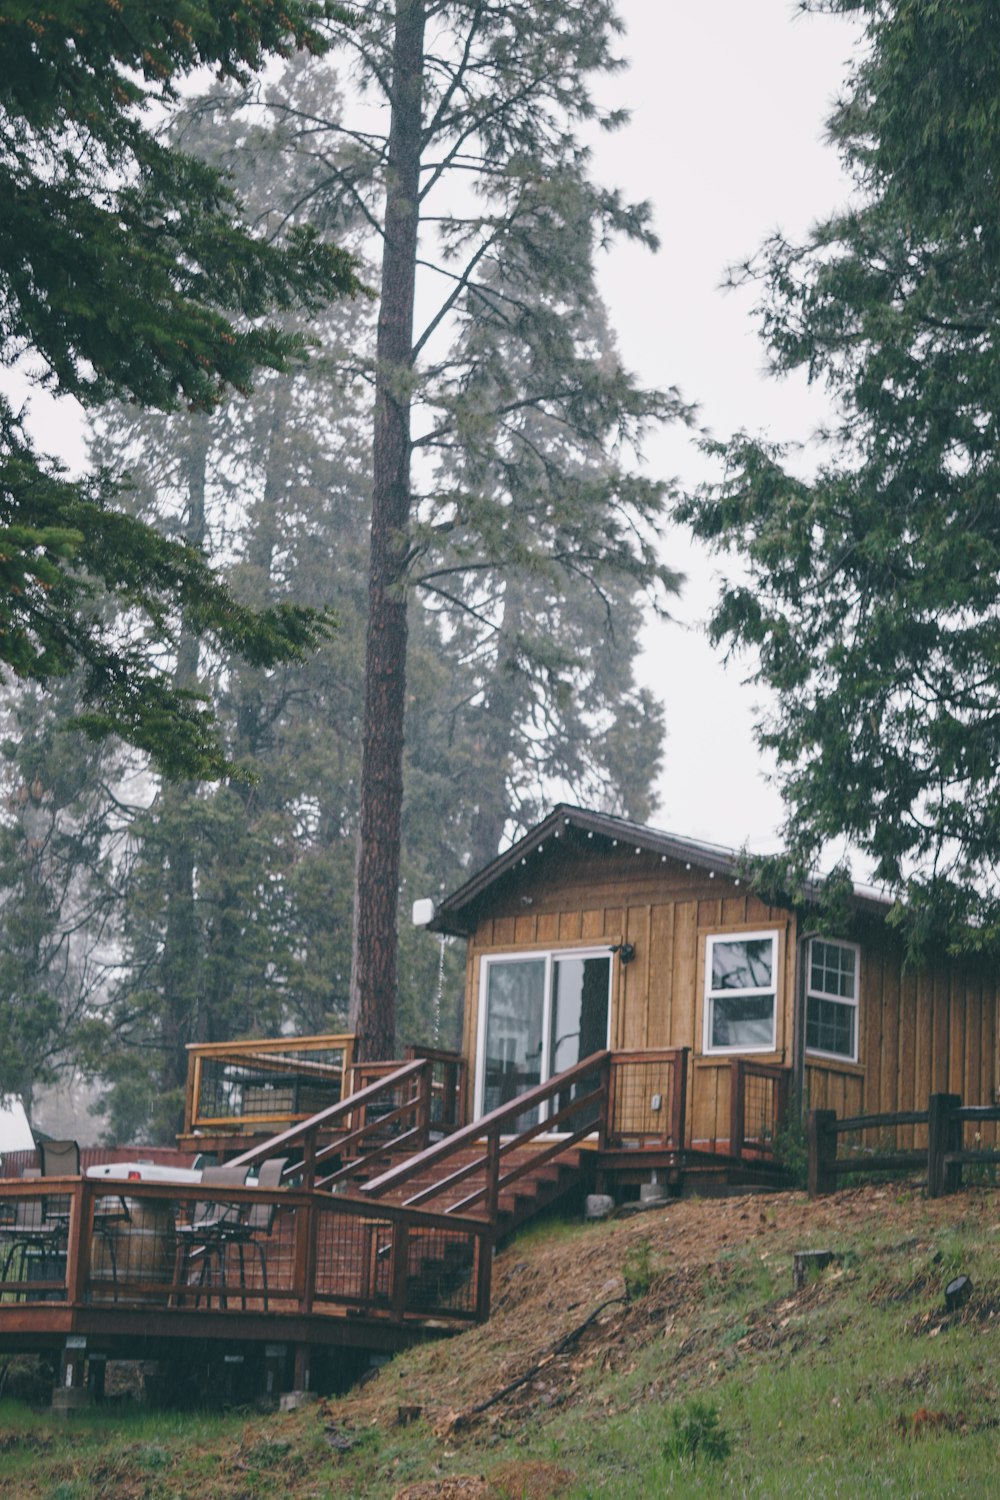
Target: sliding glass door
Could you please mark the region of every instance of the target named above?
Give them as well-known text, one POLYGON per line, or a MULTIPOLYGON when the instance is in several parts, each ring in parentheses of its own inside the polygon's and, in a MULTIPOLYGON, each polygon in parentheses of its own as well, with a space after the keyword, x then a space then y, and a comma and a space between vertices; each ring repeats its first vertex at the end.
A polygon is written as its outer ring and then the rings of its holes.
MULTIPOLYGON (((606 949, 550 952, 484 958, 481 976, 481 1005, 477 1102, 477 1115, 487 1113, 608 1045, 611 956, 606 949)), ((519 1122, 519 1128, 530 1121, 527 1113, 519 1122)))

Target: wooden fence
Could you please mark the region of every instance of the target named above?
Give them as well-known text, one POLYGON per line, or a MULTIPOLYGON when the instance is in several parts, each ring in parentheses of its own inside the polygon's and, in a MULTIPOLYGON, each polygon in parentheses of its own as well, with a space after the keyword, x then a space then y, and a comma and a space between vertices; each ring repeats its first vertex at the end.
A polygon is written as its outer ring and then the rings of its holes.
POLYGON ((861 1174, 908 1175, 925 1169, 928 1195, 935 1198, 960 1190, 964 1166, 994 1167, 1000 1164, 1000 1150, 982 1146, 981 1126, 1000 1123, 1000 1105, 964 1105, 959 1095, 940 1093, 930 1096, 927 1110, 903 1111, 838 1119, 834 1110, 812 1110, 808 1117, 808 1190, 811 1197, 831 1192, 843 1176, 861 1174), (861 1148, 845 1154, 840 1151, 840 1140, 850 1134, 879 1139, 902 1127, 926 1127, 927 1148, 898 1150, 878 1146, 861 1148), (967 1127, 976 1126, 972 1144, 966 1142, 967 1127))

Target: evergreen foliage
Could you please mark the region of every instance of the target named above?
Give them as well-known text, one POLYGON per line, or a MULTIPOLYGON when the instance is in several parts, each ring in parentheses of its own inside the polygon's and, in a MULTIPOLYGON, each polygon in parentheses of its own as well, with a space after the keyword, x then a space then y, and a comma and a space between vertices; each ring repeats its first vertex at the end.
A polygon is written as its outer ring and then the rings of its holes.
POLYGON ((786 803, 791 879, 813 864, 826 840, 845 835, 874 862, 875 878, 906 894, 904 921, 914 950, 945 932, 958 945, 993 947, 1000 932, 1000 793, 997 702, 1000 696, 998 366, 994 345, 1000 294, 1000 221, 995 190, 1000 176, 1000 28, 995 4, 938 5, 921 0, 838 0, 809 8, 859 13, 866 23, 865 42, 829 128, 856 185, 851 204, 819 224, 801 246, 776 236, 741 275, 760 284, 762 329, 776 372, 800 368, 827 382, 839 403, 840 422, 829 436, 831 455, 812 481, 794 476, 784 452, 741 435, 723 449, 725 479, 680 507, 701 537, 740 555, 747 572, 722 595, 712 626, 716 639, 759 652, 758 680, 777 692, 776 706, 760 730, 761 743, 777 756, 786 803))
MULTIPOLYGON (((9 0, 0 7, 0 363, 92 406, 115 396, 149 407, 211 409, 230 388, 247 390, 255 368, 284 368, 303 351, 303 339, 262 320, 271 308, 312 307, 359 288, 349 256, 306 229, 293 229, 283 244, 272 243, 243 227, 237 198, 215 170, 163 143, 149 124, 153 108, 171 103, 181 78, 204 64, 244 81, 271 54, 325 45, 314 24, 321 12, 310 4, 249 3, 226 12, 181 0, 96 6, 61 0, 43 9, 9 0)), ((228 767, 204 707, 170 682, 162 657, 174 647, 167 617, 177 599, 192 622, 263 665, 302 655, 327 629, 322 617, 288 607, 256 616, 240 606, 195 550, 165 540, 126 515, 110 475, 100 473, 75 483, 36 449, 8 400, 0 395, 0 660, 17 676, 45 683, 80 666, 87 712, 80 722, 93 736, 114 732, 155 756, 167 772, 217 776, 228 767), (111 592, 129 612, 129 630, 108 633, 98 605, 111 592)))
MULTIPOLYGON (((441 607, 473 614, 489 634, 497 634, 505 569, 545 575, 553 602, 571 593, 578 580, 599 589, 617 579, 662 600, 677 582, 657 557, 656 537, 664 489, 638 478, 621 458, 649 423, 685 414, 677 394, 642 392, 607 347, 598 359, 585 318, 594 305, 592 256, 610 238, 621 234, 653 245, 648 204, 631 205, 592 181, 578 132, 583 122, 614 130, 625 117, 598 109, 591 81, 620 67, 613 48, 622 28, 612 1, 524 0, 400 0, 392 12, 379 3, 361 4, 347 44, 369 108, 363 128, 346 119, 329 121, 349 149, 341 161, 325 158, 320 190, 334 214, 348 205, 364 216, 382 242, 381 291, 375 373, 372 540, 351 1017, 362 1056, 382 1056, 392 1044, 397 976, 395 920, 402 801, 408 595, 417 585, 434 589, 441 607), (579 461, 583 447, 603 461, 585 476, 579 461), (534 446, 534 421, 548 429, 545 452, 534 446), (388 130, 371 128, 381 108, 388 130)), ((503 644, 500 662, 524 665, 530 634, 503 644)), ((556 681, 555 656, 542 650, 532 668, 556 681)))

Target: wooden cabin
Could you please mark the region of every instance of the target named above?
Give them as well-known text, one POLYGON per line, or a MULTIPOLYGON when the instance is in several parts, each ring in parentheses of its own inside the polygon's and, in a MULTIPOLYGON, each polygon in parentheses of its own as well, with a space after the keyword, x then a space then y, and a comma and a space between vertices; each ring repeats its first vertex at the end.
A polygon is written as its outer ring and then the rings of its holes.
MULTIPOLYGON (((929 1093, 948 1090, 970 1103, 993 1103, 997 1082, 997 983, 983 966, 946 958, 922 972, 906 968, 899 940, 886 922, 891 902, 858 889, 844 931, 820 934, 810 911, 767 905, 750 888, 736 852, 564 804, 438 906, 430 928, 468 939, 463 1048, 467 1066, 467 1118, 475 1118, 605 1046, 632 1057, 662 1049, 686 1049, 687 1079, 683 1139, 688 1150, 737 1155, 747 1146, 746 1103, 733 1095, 761 1079, 774 1081, 758 1136, 777 1130, 776 1101, 787 1097, 846 1116, 926 1108, 929 1093)), ((655 1094, 641 1105, 647 1114, 661 1102, 655 1094)))
POLYGON ((980 1149, 997 1139, 997 987, 988 967, 945 957, 922 972, 907 970, 883 900, 858 890, 840 932, 818 931, 814 910, 765 904, 746 883, 736 854, 606 815, 564 805, 442 903, 429 926, 469 940, 462 1054, 413 1045, 403 1060, 354 1064, 352 1036, 256 1039, 192 1047, 183 1145, 228 1159, 212 1173, 129 1160, 110 1166, 7 1159, 0 1188, 0 1350, 46 1350, 59 1357, 59 1396, 71 1405, 109 1358, 171 1358, 202 1369, 208 1390, 244 1368, 250 1395, 309 1388, 311 1362, 364 1358, 488 1317, 494 1244, 552 1201, 598 1188, 624 1194, 775 1180, 790 1100, 812 1106, 810 1171, 820 1192, 843 1172, 925 1165, 929 1192, 952 1191, 964 1162, 997 1167, 1000 1152, 980 1149))

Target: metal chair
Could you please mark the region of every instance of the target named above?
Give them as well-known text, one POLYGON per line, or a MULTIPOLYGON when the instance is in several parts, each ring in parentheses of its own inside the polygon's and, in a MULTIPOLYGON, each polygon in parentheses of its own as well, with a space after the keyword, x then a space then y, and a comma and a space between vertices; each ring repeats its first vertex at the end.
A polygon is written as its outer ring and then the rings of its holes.
MULTIPOLYGON (((65 1234, 65 1220, 47 1217, 48 1199, 41 1197, 30 1198, 19 1196, 9 1201, 10 1213, 0 1221, 0 1245, 7 1245, 0 1273, 0 1281, 6 1283, 16 1256, 20 1257, 17 1277, 18 1289, 14 1296, 26 1296, 23 1285, 31 1279, 28 1273, 31 1265, 40 1266, 43 1274, 36 1279, 45 1280, 46 1261, 55 1258, 61 1250, 65 1234)), ((41 1179, 41 1170, 29 1168, 24 1171, 22 1179, 41 1179)))
MULTIPOLYGON (((243 1308, 246 1304, 245 1285, 245 1247, 249 1245, 258 1253, 261 1270, 264 1311, 268 1311, 268 1290, 266 1244, 271 1235, 278 1205, 274 1200, 264 1203, 253 1202, 246 1217, 228 1222, 219 1227, 224 1246, 231 1244, 237 1247, 239 1256, 240 1280, 243 1308)), ((273 1190, 282 1186, 282 1176, 289 1158, 270 1158, 261 1165, 256 1187, 273 1190)))
MULTIPOLYGON (((197 1286, 212 1285, 212 1260, 217 1264, 220 1287, 220 1306, 227 1307, 225 1291, 225 1257, 231 1234, 244 1219, 244 1205, 220 1202, 216 1199, 195 1202, 191 1223, 178 1223, 175 1229, 178 1259, 178 1280, 187 1281, 192 1261, 197 1259, 200 1264, 197 1286)), ((244 1187, 249 1169, 221 1166, 209 1166, 202 1172, 202 1186, 222 1188, 244 1187)), ((244 1277, 241 1251, 241 1283, 244 1277)), ((201 1297, 196 1296, 196 1307, 201 1297)))

